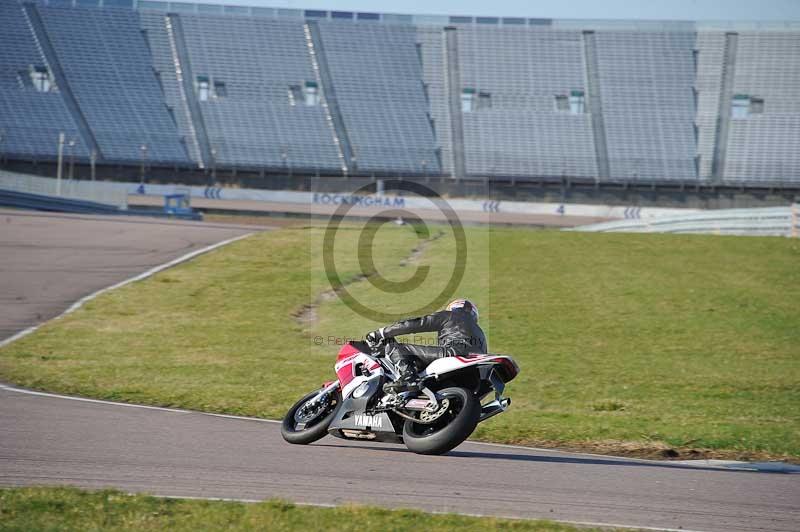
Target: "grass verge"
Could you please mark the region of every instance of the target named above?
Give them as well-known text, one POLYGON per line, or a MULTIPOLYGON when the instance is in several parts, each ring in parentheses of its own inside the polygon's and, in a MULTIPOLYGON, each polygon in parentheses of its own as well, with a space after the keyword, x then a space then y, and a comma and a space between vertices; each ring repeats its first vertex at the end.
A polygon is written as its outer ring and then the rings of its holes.
MULTIPOLYGON (((524 371, 507 389, 515 401, 510 411, 481 425, 474 436, 483 440, 652 457, 776 458, 797 461, 800 456, 800 356, 800 267, 800 242, 792 239, 661 235, 588 234, 512 229, 469 228, 467 268, 458 293, 474 299, 482 310, 482 320, 494 352, 513 353, 524 371)), ((380 325, 351 311, 337 298, 317 299, 328 288, 321 259, 322 229, 310 226, 269 232, 238 242, 147 280, 110 293, 0 351, 0 377, 25 386, 115 400, 277 418, 304 392, 331 378, 337 341, 358 336, 380 325), (313 321, 297 321, 295 314, 314 301, 313 321)), ((453 239, 443 238, 430 242, 418 260, 431 268, 425 283, 411 293, 388 296, 366 280, 349 285, 353 297, 388 311, 399 311, 444 285, 452 269, 453 239)), ((402 262, 420 242, 408 227, 382 227, 375 255, 377 270, 390 279, 408 279, 411 265, 402 262)), ((358 279, 359 230, 345 227, 337 239, 337 263, 342 279, 358 279)))
POLYGON ((391 510, 362 506, 348 506, 333 508, 302 506, 276 500, 257 503, 158 498, 144 495, 130 495, 114 490, 91 492, 70 488, 36 488, 0 489, 0 530, 25 532, 37 530, 114 531, 164 530, 193 532, 199 530, 268 530, 272 531, 321 530, 359 531, 366 530, 407 531, 422 529, 432 531, 467 530, 471 531, 506 530, 539 532, 548 531, 575 531, 574 527, 546 521, 531 521, 470 517, 453 514, 432 514, 411 510, 391 510))

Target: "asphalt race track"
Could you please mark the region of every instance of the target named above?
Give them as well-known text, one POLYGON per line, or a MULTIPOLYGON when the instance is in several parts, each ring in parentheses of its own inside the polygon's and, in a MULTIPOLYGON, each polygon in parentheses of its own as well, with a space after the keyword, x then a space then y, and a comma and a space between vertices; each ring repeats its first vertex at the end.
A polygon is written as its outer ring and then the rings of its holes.
POLYGON ((59 314, 81 297, 141 273, 153 267, 214 243, 255 231, 253 227, 246 227, 134 217, 90 216, 0 209, 0 341, 20 330, 42 322, 59 314))
POLYGON ((417 456, 400 446, 349 442, 328 437, 311 446, 293 446, 282 442, 277 423, 32 395, 0 388, 0 485, 70 484, 91 488, 113 487, 132 492, 144 491, 160 495, 245 499, 250 500, 279 497, 299 502, 329 504, 351 502, 442 511, 695 530, 743 531, 748 530, 796 531, 800 520, 800 475, 712 470, 669 464, 468 443, 443 457, 417 456))
MULTIPOLYGON (((800 474, 731 471, 661 462, 621 459, 469 442, 441 458, 415 455, 401 446, 343 441, 329 437, 311 446, 293 446, 283 442, 276 422, 118 404, 23 391, 0 384, 0 486, 69 484, 89 488, 112 487, 132 492, 146 492, 159 495, 257 500, 274 497, 315 504, 338 504, 348 502, 439 511, 670 529, 736 531, 755 530, 798 531, 800 520, 800 474)), ((0 338, 57 314, 81 297, 191 251, 248 232, 250 228, 179 222, 34 214, 0 210, 0 338)))

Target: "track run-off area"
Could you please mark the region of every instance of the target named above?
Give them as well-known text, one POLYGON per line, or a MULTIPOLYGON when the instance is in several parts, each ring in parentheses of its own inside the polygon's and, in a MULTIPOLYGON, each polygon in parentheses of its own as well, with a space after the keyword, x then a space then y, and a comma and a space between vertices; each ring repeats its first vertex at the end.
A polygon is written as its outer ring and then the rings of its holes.
MULTIPOLYGON (((108 487, 163 496, 259 500, 278 497, 300 503, 328 505, 352 502, 396 508, 410 507, 429 511, 546 519, 588 524, 692 530, 796 530, 800 520, 800 475, 734 470, 691 464, 615 458, 502 445, 468 442, 442 457, 417 456, 401 446, 343 441, 328 437, 311 446, 290 446, 281 439, 277 422, 66 397, 0 384, 0 486, 71 485, 93 489, 108 487)), ((40 214, 0 211, 0 289, 0 340, 56 316, 86 296, 220 243, 253 232, 253 228, 202 223, 40 214)))

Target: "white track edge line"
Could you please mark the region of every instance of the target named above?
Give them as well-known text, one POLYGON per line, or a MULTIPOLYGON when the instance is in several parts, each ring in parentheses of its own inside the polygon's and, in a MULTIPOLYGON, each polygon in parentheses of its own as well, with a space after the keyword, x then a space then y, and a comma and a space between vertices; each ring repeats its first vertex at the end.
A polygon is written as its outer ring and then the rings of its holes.
POLYGON ((51 393, 25 389, 3 384, 0 384, 0 389, 23 394, 52 398, 116 406, 185 414, 193 414, 249 421, 253 421, 269 423, 279 423, 282 421, 260 418, 198 411, 192 410, 127 403, 65 395, 51 393))
MULTIPOLYGON (((17 393, 66 400, 125 407, 185 414, 194 414, 208 416, 266 423, 282 423, 282 421, 264 418, 207 412, 193 410, 145 405, 112 401, 51 393, 26 389, 0 383, 0 390, 4 390, 17 393)), ((709 468, 724 471, 756 471, 751 468, 742 467, 738 468, 732 463, 726 467, 704 464, 689 464, 684 461, 678 464, 676 462, 644 459, 568 451, 555 449, 521 446, 488 442, 468 440, 464 443, 513 449, 577 456, 595 457, 623 463, 632 462, 647 464, 657 464, 680 465, 687 467, 709 468)), ((748 464, 748 462, 737 462, 743 464, 748 464)))
MULTIPOLYGON (((697 530, 681 528, 654 527, 587 521, 562 520, 545 517, 534 517, 528 518, 488 514, 459 512, 455 511, 423 510, 415 508, 401 507, 381 507, 390 511, 401 511, 405 509, 411 509, 435 515, 457 515, 469 517, 503 519, 519 521, 533 521, 542 520, 571 525, 610 528, 617 528, 666 532, 704 532, 697 530)), ((152 497, 177 500, 183 499, 192 500, 202 500, 228 502, 236 502, 248 504, 256 504, 265 502, 271 499, 223 498, 219 497, 185 496, 144 494, 152 497)), ((346 502, 341 504, 326 503, 294 502, 289 502, 296 506, 303 506, 329 508, 340 508, 352 503, 361 506, 368 506, 361 503, 346 502)), ((128 492, 129 495, 142 495, 142 493, 128 492)))
POLYGON ((117 289, 129 284, 145 279, 167 269, 224 246, 251 236, 256 232, 251 232, 246 234, 219 242, 191 252, 172 260, 154 267, 142 273, 107 287, 101 289, 84 296, 58 315, 48 320, 20 331, 10 337, 0 341, 0 348, 4 347, 32 333, 48 323, 61 318, 66 315, 71 313, 78 309, 88 302, 109 291, 117 289))

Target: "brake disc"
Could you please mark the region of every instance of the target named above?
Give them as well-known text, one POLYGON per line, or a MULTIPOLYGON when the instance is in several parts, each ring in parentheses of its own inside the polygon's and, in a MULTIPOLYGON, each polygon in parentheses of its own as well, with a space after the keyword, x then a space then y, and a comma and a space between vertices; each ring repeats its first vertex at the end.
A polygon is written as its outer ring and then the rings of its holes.
POLYGON ((440 407, 436 410, 432 412, 424 411, 420 412, 420 420, 426 423, 430 423, 436 420, 442 416, 448 409, 450 405, 448 398, 444 398, 441 402, 440 407))
POLYGON ((296 422, 307 422, 316 418, 319 414, 327 405, 324 397, 316 401, 309 401, 302 405, 295 413, 294 418, 296 422))

